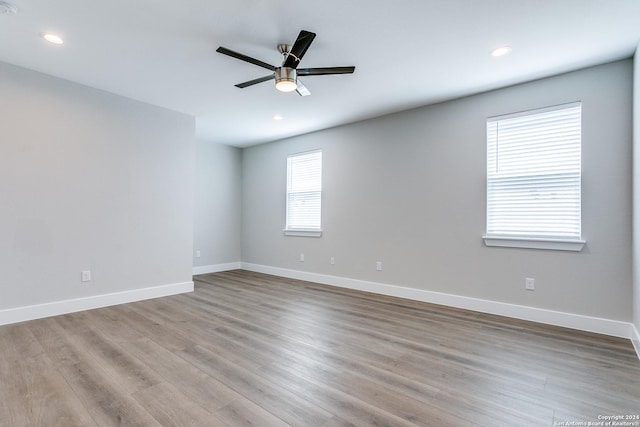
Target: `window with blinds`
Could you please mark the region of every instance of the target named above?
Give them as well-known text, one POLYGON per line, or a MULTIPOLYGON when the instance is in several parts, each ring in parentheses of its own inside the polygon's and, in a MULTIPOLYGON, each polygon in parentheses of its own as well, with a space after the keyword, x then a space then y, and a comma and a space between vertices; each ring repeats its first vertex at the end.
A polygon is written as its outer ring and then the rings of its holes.
POLYGON ((286 208, 286 224, 285 235, 321 236, 321 204, 322 182, 322 151, 314 151, 287 156, 287 185, 286 208))
POLYGON ((487 119, 487 219, 485 241, 488 245, 526 247, 548 249, 581 250, 584 243, 581 239, 581 102, 563 105, 487 119))

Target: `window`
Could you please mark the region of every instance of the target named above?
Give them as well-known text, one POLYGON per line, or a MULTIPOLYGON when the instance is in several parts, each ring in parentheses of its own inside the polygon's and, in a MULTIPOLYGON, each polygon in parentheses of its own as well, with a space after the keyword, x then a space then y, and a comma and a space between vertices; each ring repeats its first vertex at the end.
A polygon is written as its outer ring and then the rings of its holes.
POLYGON ((321 199, 322 187, 321 183, 322 167, 322 151, 317 151, 298 154, 287 156, 287 185, 286 208, 286 235, 320 237, 322 232, 321 227, 321 199))
POLYGON ((581 238, 581 102, 487 119, 487 218, 485 242, 488 246, 501 246, 580 251, 585 243, 581 238))

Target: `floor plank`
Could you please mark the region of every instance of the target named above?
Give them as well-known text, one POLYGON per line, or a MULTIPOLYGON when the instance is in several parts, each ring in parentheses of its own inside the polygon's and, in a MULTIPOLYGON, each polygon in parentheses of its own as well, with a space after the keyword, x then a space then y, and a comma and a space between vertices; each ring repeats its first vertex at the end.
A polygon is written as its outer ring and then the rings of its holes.
POLYGON ((74 365, 63 367, 59 369, 61 373, 98 425, 103 426, 161 426, 142 406, 140 406, 132 396, 121 392, 119 384, 114 382, 94 365, 83 363, 74 365))
POLYGON ((161 383, 144 390, 135 393, 134 397, 162 426, 209 426, 214 427, 227 425, 213 414, 192 401, 169 383, 161 383))
POLYGON ((87 411, 65 381, 27 326, 25 323, 0 328, 0 346, 3 356, 0 368, 0 425, 9 425, 91 426, 95 424, 87 411))

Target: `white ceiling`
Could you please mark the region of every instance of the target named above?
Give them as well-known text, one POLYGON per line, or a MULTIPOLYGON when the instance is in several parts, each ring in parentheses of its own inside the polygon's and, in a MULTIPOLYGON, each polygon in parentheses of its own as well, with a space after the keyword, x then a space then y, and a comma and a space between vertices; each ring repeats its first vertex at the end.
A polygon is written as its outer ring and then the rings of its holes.
POLYGON ((246 146, 359 120, 632 56, 640 38, 640 0, 351 0, 286 1, 277 0, 7 0, 20 10, 16 16, 0 15, 0 60, 100 89, 196 116, 196 137, 224 144, 246 146), (300 67, 356 65, 354 75, 305 77, 304 82, 313 95, 307 97, 277 92, 271 81, 240 90, 232 85, 269 74, 267 70, 214 52, 220 45, 278 66, 282 59, 275 46, 279 43, 292 43, 302 28, 318 34, 300 67), (65 45, 55 47, 38 37, 42 31, 55 31, 64 37, 65 45), (497 59, 488 55, 491 49, 506 44, 514 48, 510 55, 497 59), (272 115, 281 114, 285 120, 273 121, 272 115))

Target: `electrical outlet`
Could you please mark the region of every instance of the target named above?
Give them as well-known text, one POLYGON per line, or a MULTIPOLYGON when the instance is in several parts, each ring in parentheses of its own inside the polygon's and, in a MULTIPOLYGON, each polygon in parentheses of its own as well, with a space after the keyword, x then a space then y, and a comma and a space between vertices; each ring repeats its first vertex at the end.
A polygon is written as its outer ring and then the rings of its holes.
POLYGON ((333 265, 335 264, 335 257, 330 257, 330 264, 333 265))
POLYGON ((91 281, 91 270, 81 271, 81 281, 83 282, 87 282, 91 281))
POLYGON ((376 264, 376 270, 378 271, 382 271, 383 267, 382 268, 382 263, 381 261, 377 261, 376 264))
POLYGON ((195 254, 196 258, 200 258, 201 256, 201 252, 200 250, 196 250, 195 254))
POLYGON ((300 262, 304 262, 305 260, 305 258, 304 253, 300 253, 299 260, 300 262))
POLYGON ((525 289, 527 290, 534 291, 535 289, 535 279, 533 278, 526 278, 525 281, 525 289))

